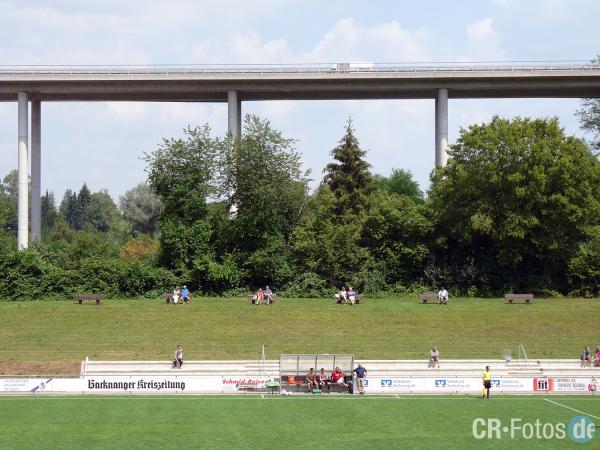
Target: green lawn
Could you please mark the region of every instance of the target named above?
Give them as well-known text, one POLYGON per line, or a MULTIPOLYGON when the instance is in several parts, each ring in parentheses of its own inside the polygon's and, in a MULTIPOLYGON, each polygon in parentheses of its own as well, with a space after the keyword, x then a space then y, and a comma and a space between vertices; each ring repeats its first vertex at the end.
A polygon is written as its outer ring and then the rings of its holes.
MULTIPOLYGON (((65 397, 0 397, 0 449, 144 449, 151 448, 174 449, 329 449, 437 449, 540 448, 544 449, 583 448, 598 448, 599 435, 584 445, 571 442, 567 434, 556 440, 556 424, 562 423, 566 430, 572 417, 585 414, 600 424, 600 400, 590 397, 552 397, 553 404, 541 397, 497 397, 487 400, 467 396, 457 397, 299 397, 289 398, 277 396, 197 397, 65 397), (511 418, 522 419, 523 431, 530 432, 524 424, 540 421, 540 438, 534 433, 532 439, 525 439, 521 431, 516 430, 512 439, 509 432, 502 432, 501 439, 474 439, 473 422, 476 418, 501 420, 501 426, 510 426, 511 418), (553 438, 545 439, 542 426, 548 423, 545 436, 553 438)), ((484 426, 475 428, 477 432, 488 429, 484 426)))
POLYGON ((512 348, 515 356, 519 344, 524 344, 530 358, 577 358, 583 346, 600 344, 600 299, 559 299, 537 300, 532 304, 507 304, 501 299, 451 299, 449 306, 421 304, 415 299, 368 299, 361 305, 335 305, 331 299, 282 299, 272 306, 253 306, 243 299, 198 298, 188 305, 167 305, 160 300, 107 300, 101 305, 89 304, 79 305, 72 302, 42 302, 0 303, 0 363, 27 361, 67 361, 79 363, 83 358, 137 360, 170 358, 175 344, 182 343, 186 359, 252 359, 260 357, 261 345, 265 343, 268 358, 277 359, 280 353, 352 353, 363 359, 423 359, 433 344, 440 348, 442 358, 499 358, 502 348, 512 348))

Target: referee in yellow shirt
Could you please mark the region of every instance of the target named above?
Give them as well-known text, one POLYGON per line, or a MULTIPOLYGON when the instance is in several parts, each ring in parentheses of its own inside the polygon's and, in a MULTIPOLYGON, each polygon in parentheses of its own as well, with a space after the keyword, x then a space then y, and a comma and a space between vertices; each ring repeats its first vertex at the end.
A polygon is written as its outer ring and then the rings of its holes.
POLYGON ((486 369, 482 376, 483 382, 482 398, 487 397, 489 400, 491 385, 491 374, 489 370, 491 366, 486 366, 486 369))

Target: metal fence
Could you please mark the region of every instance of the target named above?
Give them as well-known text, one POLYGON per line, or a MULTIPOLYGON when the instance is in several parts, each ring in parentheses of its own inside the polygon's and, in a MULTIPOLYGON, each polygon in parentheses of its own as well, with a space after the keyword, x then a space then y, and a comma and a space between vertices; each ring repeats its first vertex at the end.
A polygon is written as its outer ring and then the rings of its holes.
POLYGON ((181 75, 204 74, 321 74, 344 73, 437 73, 484 72, 509 72, 522 71, 545 72, 584 71, 600 71, 600 63, 585 61, 492 61, 490 62, 447 62, 431 63, 427 62, 397 63, 346 62, 334 63, 302 64, 224 64, 174 65, 0 65, 0 75, 159 75, 174 74, 181 75))

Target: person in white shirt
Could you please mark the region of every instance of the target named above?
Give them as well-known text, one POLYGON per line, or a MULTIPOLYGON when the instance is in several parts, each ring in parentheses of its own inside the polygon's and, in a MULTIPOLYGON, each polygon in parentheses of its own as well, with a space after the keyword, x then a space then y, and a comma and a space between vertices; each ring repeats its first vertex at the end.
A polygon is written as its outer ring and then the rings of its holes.
POLYGON ((448 297, 449 295, 447 290, 443 287, 442 288, 438 293, 438 299, 440 304, 444 304, 447 305, 448 301, 448 297))
POLYGON ((356 297, 356 293, 352 287, 351 286, 348 289, 347 294, 348 300, 352 303, 350 304, 355 304, 356 297))
POLYGON ((435 368, 437 364, 438 369, 439 367, 439 352, 435 346, 434 345, 431 351, 430 350, 429 368, 435 368))

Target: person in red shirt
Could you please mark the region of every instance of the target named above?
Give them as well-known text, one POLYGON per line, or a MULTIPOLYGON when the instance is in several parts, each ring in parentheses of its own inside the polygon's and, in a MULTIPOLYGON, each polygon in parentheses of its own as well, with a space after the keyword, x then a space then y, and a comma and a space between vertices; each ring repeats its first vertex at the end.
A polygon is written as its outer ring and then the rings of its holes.
POLYGON ((334 371, 333 371, 331 375, 332 383, 335 384, 343 386, 347 388, 348 384, 345 382, 344 375, 343 371, 338 367, 336 367, 334 371))
POLYGON ((260 305, 263 303, 264 297, 264 293, 261 287, 259 289, 256 295, 256 305, 260 305))

